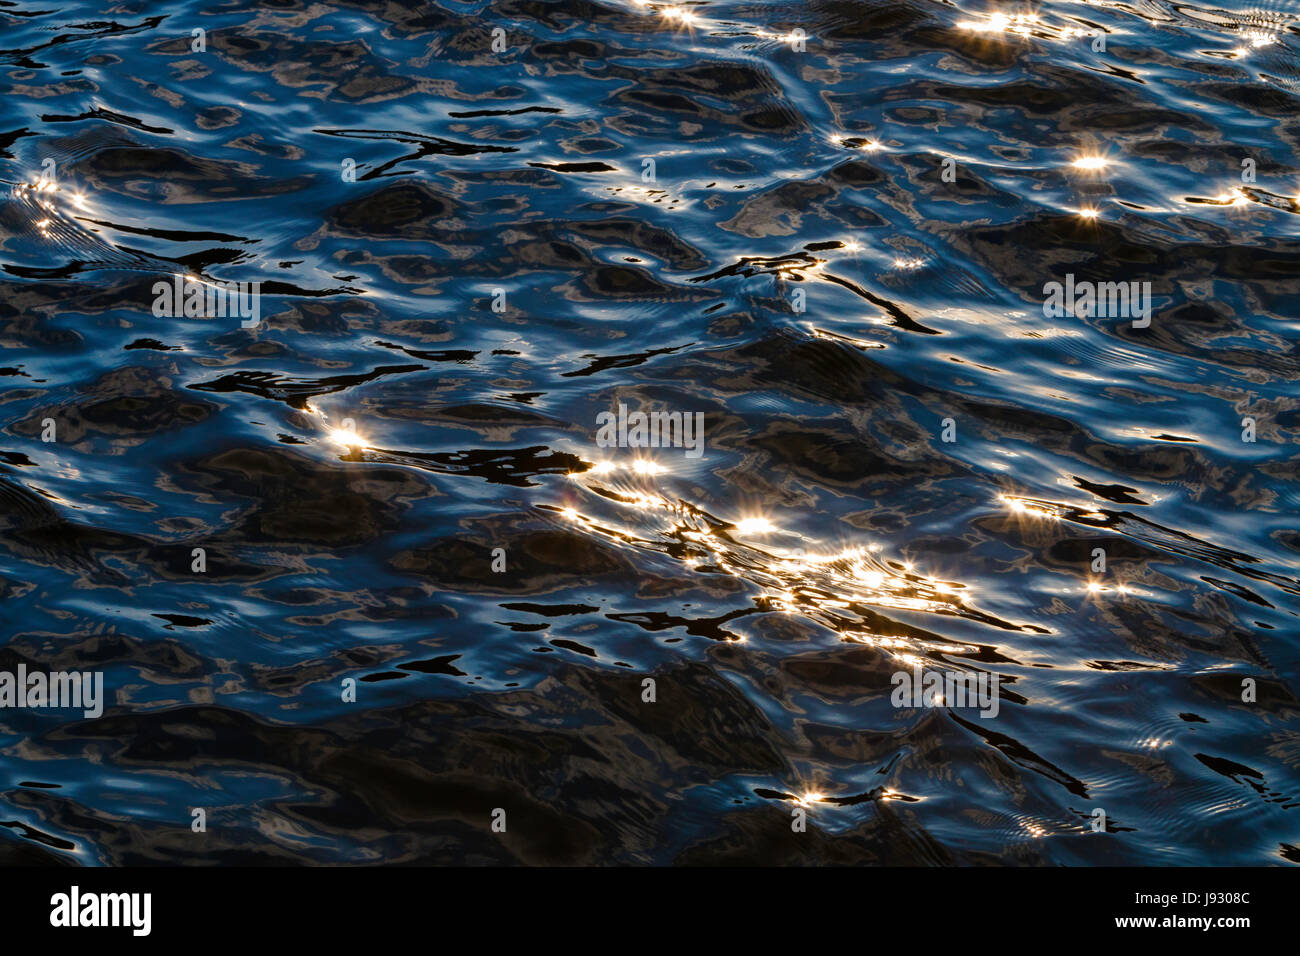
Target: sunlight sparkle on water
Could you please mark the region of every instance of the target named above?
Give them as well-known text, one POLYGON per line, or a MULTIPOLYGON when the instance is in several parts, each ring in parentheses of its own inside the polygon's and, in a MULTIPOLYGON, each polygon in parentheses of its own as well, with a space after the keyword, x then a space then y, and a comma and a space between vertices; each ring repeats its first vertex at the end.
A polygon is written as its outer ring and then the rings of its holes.
POLYGON ((660 10, 660 15, 669 21, 689 26, 697 23, 699 19, 696 14, 684 7, 676 6, 671 6, 660 10))
POLYGON ((364 445, 364 441, 352 427, 335 427, 330 429, 329 434, 329 439, 337 444, 349 447, 356 447, 364 445))
POLYGON ((1059 515, 1048 508, 1036 503, 1002 494, 998 499, 1008 507, 1013 514, 1030 516, 1051 519, 1059 519, 1059 515))
POLYGON ((979 33, 1007 33, 1024 36, 1031 32, 1031 26, 1039 22, 1038 14, 1031 13, 1010 15, 1000 12, 995 12, 983 20, 964 20, 957 23, 957 28, 979 33))
POLYGON ((1073 160, 1071 164, 1074 168, 1084 170, 1100 170, 1106 168, 1109 164, 1109 160, 1103 156, 1091 155, 1081 156, 1073 160))
POLYGON ((868 569, 860 572, 858 576, 864 585, 870 589, 879 589, 884 583, 884 576, 882 572, 876 570, 868 569))
POLYGON ((1234 187, 1232 190, 1226 193, 1221 193, 1215 197, 1215 201, 1222 205, 1234 208, 1240 208, 1245 206, 1248 202, 1247 198, 1238 187, 1234 187))

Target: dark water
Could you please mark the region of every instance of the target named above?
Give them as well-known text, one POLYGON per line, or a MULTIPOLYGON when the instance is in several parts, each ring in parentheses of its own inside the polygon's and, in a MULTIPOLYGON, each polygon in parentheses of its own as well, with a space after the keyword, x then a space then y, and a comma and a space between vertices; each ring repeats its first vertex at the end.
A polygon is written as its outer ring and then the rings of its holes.
POLYGON ((0 668, 103 671, 108 706, 97 720, 66 710, 0 710, 5 858, 88 864, 283 862, 1281 864, 1300 862, 1300 703, 1297 698, 1300 226, 1300 3, 904 3, 350 2, 94 4, 6 0, 0 8, 0 266, 0 668), (598 447, 598 415, 618 408, 704 414, 704 451, 598 447), (261 320, 153 314, 154 283, 177 276, 261 284, 261 320), (916 667, 1001 678, 1000 712, 892 705, 892 675, 916 667), (1150 282, 1150 326, 1111 314, 1044 316, 1045 283, 1150 282))

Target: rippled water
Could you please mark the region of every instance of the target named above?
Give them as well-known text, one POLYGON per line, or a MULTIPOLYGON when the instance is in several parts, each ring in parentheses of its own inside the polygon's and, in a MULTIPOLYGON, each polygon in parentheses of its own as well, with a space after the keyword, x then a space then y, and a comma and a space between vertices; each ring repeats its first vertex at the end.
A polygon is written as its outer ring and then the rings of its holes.
POLYGON ((102 717, 25 709, 0 711, 6 858, 104 863, 321 862, 1270 864, 1300 861, 1300 704, 1297 700, 1300 222, 1300 0, 1256 4, 848 2, 357 2, 41 4, 1 5, 0 154, 0 563, 5 669, 102 670, 110 702, 102 717), (599 447, 598 416, 619 408, 704 415, 704 451, 599 447), (892 705, 893 674, 920 668, 1000 677, 1000 712, 892 705), (154 314, 156 282, 261 282, 261 322, 154 314), (1149 281, 1152 318, 1044 314, 1045 284, 1149 281))

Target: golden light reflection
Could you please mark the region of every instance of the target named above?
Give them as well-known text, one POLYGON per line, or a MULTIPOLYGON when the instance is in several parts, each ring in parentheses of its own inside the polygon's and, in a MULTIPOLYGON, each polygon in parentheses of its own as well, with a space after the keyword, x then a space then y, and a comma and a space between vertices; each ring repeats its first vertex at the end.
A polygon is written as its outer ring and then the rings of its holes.
POLYGON ((662 497, 642 492, 634 492, 621 497, 624 503, 643 510, 654 510, 664 508, 668 503, 662 497))
POLYGON ((831 144, 837 146, 867 152, 875 152, 886 148, 886 144, 875 137, 862 138, 857 136, 848 136, 838 133, 829 137, 831 144))
POLYGON ((662 17, 668 21, 686 26, 695 26, 699 21, 699 17, 693 12, 687 8, 682 6, 669 6, 660 9, 659 12, 662 17))
MULTIPOLYGON (((224 284, 192 272, 185 273, 170 273, 174 278, 181 279, 184 283, 202 285, 209 288, 224 289, 224 284)), ((312 413, 324 418, 323 414, 311 408, 309 403, 307 410, 312 413)))
MULTIPOLYGON (((822 547, 784 548, 771 543, 768 534, 807 541, 802 533, 778 527, 770 517, 752 512, 729 521, 711 515, 679 497, 653 492, 633 478, 637 470, 633 462, 607 462, 570 476, 594 496, 593 505, 624 508, 623 520, 581 514, 576 507, 550 507, 558 516, 614 543, 652 549, 677 559, 683 568, 702 575, 724 574, 756 585, 761 609, 784 615, 800 615, 833 628, 843 640, 874 646, 901 660, 922 660, 917 654, 975 654, 979 648, 931 638, 879 633, 880 618, 866 607, 963 617, 1014 629, 1020 628, 967 605, 974 595, 969 584, 945 580, 931 569, 918 573, 912 562, 878 557, 885 547, 878 542, 822 547), (595 474, 609 476, 618 470, 627 476, 593 480, 595 474)), ((1022 515, 1053 514, 1026 499, 1006 498, 1022 515)))
MULTIPOLYGON (((27 183, 18 183, 14 185, 14 194, 20 198, 24 198, 50 213, 56 213, 60 211, 53 197, 57 193, 61 193, 69 204, 82 211, 89 211, 88 198, 83 192, 60 187, 54 180, 42 179, 27 183)), ((48 235, 47 231, 54 222, 54 218, 44 218, 34 225, 48 235)))
POLYGON ((675 195, 667 189, 648 186, 626 184, 615 186, 604 186, 604 192, 632 201, 649 204, 662 205, 675 210, 689 208, 691 201, 682 199, 680 195, 675 195))
POLYGON ((1124 584, 1107 585, 1095 580, 1090 580, 1086 586, 1086 591, 1090 596, 1094 596, 1103 594, 1116 593, 1123 596, 1128 596, 1139 593, 1136 589, 1124 584))
POLYGON ((998 498, 1013 514, 1055 520, 1059 520, 1059 514, 1051 509, 1029 499, 1018 498, 1011 496, 1003 495, 998 498))
MULTIPOLYGON (((1011 514, 1027 521, 1043 520, 1053 522, 1065 521, 1089 523, 1107 521, 1112 516, 1100 511, 1074 508, 1047 501, 1001 495, 998 500, 1005 505, 1011 514)), ((1128 583, 1107 584, 1097 579, 1091 579, 1083 585, 1083 591, 1090 598, 1112 593, 1127 597, 1132 596, 1147 598, 1152 597, 1151 593, 1128 583)))
POLYGON ((1110 160, 1103 156, 1097 155, 1085 155, 1076 158, 1071 163, 1072 167, 1082 170, 1095 171, 1099 171, 1106 168, 1110 164, 1110 160))
POLYGON ((567 476, 573 479, 610 476, 621 470, 625 470, 639 476, 652 477, 669 473, 672 469, 662 461, 641 458, 622 463, 612 460, 604 459, 593 462, 583 462, 590 466, 582 471, 569 472, 567 476))
MULTIPOLYGON (((352 418, 343 418, 338 426, 328 425, 328 416, 308 400, 302 409, 309 415, 320 420, 326 440, 342 447, 353 449, 368 447, 366 439, 359 434, 352 418)), ((183 276, 190 281, 207 285, 209 281, 194 275, 183 276)))
POLYGON ((329 430, 329 439, 335 443, 350 448, 365 446, 365 442, 352 425, 345 425, 338 427, 334 427, 329 430))
POLYGON ((1230 191, 1217 195, 1213 201, 1217 204, 1231 208, 1242 208, 1246 206, 1249 200, 1243 191, 1238 187, 1233 187, 1230 191))
POLYGON ((958 28, 974 32, 988 34, 1011 34, 1025 36, 1030 34, 1034 25, 1040 21, 1036 13, 1009 14, 996 12, 981 20, 964 20, 957 23, 958 28))
POLYGON ((878 589, 883 586, 885 579, 884 574, 878 570, 870 569, 864 569, 859 572, 858 577, 867 588, 874 589, 878 589))

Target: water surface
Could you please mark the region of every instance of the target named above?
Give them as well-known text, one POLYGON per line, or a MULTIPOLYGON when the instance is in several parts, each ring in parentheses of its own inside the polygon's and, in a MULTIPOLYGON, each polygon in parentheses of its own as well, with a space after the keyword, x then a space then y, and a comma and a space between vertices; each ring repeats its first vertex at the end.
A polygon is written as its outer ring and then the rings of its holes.
POLYGON ((4 669, 102 670, 111 700, 98 720, 62 711, 0 711, 0 832, 7 861, 87 864, 354 863, 1292 864, 1300 860, 1300 703, 1297 698, 1300 225, 1300 3, 1043 2, 513 2, 16 3, 0 6, 0 655, 4 669), (704 414, 705 451, 598 447, 597 416, 619 407, 704 414), (1000 677, 1000 712, 892 706, 892 676, 918 667, 1000 677), (155 282, 261 282, 261 322, 152 314, 155 282), (1044 285, 1076 281, 1150 283, 1151 325, 1112 315, 1044 315, 1044 285), (492 809, 507 809, 507 833, 490 831, 492 809))

